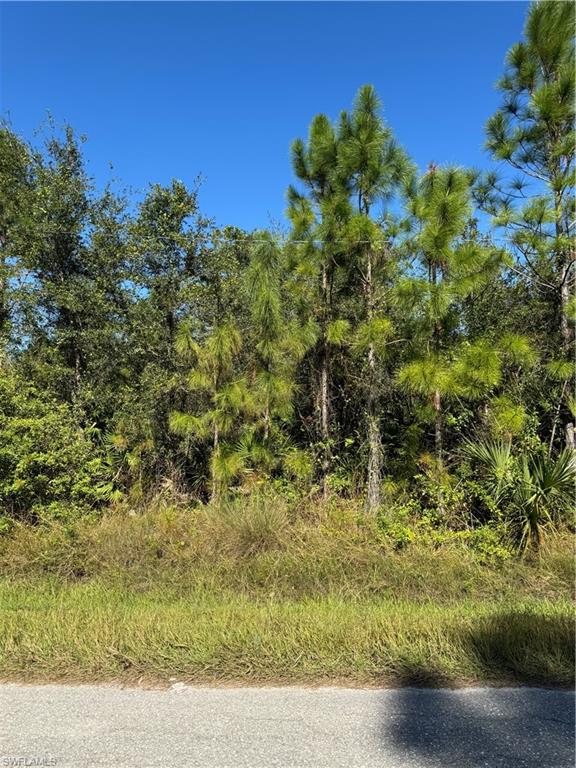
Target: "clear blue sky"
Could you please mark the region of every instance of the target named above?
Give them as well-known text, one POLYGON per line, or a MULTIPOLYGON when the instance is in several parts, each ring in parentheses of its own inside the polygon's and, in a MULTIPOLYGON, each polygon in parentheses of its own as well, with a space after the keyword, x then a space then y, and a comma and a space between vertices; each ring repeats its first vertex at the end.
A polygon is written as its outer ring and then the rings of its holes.
POLYGON ((113 175, 138 191, 151 182, 167 183, 173 176, 189 183, 200 173, 206 178, 201 195, 202 210, 222 224, 228 223, 252 229, 283 218, 286 188, 292 179, 288 149, 293 138, 305 135, 311 117, 320 110, 335 118, 341 109, 348 108, 360 84, 374 83, 382 99, 386 117, 396 135, 422 169, 430 162, 485 166, 490 162, 482 150, 484 124, 499 102, 493 85, 501 73, 505 51, 520 37, 527 8, 525 2, 243 3, 45 3, 3 3, 1 9, 1 111, 9 116, 15 129, 29 139, 50 112, 57 122, 68 121, 89 139, 85 146, 89 170, 102 185, 113 175))

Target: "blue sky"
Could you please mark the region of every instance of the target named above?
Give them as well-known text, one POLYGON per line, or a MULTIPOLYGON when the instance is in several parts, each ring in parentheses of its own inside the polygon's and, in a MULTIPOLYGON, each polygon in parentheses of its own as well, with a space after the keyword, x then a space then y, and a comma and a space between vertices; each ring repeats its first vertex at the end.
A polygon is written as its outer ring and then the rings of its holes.
POLYGON ((374 83, 384 104, 384 114, 399 140, 422 169, 430 162, 485 166, 490 163, 482 148, 484 123, 499 103, 494 84, 501 73, 506 49, 520 38, 527 7, 525 2, 241 3, 1 3, 1 56, 0 109, 16 130, 29 139, 50 113, 59 124, 66 120, 89 139, 85 147, 89 170, 101 186, 114 175, 139 195, 149 182, 167 183, 174 177, 191 184, 199 173, 205 178, 201 194, 202 211, 222 224, 233 224, 250 229, 283 219, 286 186, 292 181, 289 154, 290 141, 306 134, 310 118, 319 111, 336 118, 341 109, 348 109, 360 84, 374 83))

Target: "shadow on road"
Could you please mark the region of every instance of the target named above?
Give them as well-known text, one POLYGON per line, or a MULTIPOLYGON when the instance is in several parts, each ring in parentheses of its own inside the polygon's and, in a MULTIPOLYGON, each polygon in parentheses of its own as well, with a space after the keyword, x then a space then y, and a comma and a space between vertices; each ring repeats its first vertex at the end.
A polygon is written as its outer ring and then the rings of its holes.
POLYGON ((396 716, 392 718, 383 712, 381 737, 386 744, 392 745, 406 757, 406 766, 422 764, 450 768, 573 768, 575 761, 575 724, 574 697, 568 687, 573 671, 574 644, 572 623, 562 617, 540 617, 519 611, 502 614, 480 622, 478 627, 459 637, 487 679, 516 686, 526 684, 557 687, 523 687, 511 689, 496 688, 448 690, 451 681, 437 674, 432 665, 425 664, 408 669, 403 683, 407 686, 427 686, 427 688, 408 687, 398 691, 396 716))

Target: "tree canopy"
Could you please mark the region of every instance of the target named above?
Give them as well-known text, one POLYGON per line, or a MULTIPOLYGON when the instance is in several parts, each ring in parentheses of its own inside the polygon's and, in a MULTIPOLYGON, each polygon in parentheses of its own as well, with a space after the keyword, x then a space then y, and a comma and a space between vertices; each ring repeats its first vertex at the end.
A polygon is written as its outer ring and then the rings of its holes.
POLYGON ((450 488, 461 487, 459 520, 489 520, 507 510, 524 516, 520 537, 539 543, 541 524, 553 513, 551 499, 565 499, 573 460, 576 398, 574 390, 575 253, 574 246, 574 11, 570 3, 535 2, 529 10, 523 38, 509 50, 499 87, 503 104, 486 124, 486 148, 497 167, 482 175, 470 168, 431 165, 420 173, 383 118, 381 102, 372 85, 361 86, 349 112, 312 117, 307 137, 292 142, 293 184, 287 188, 287 232, 219 227, 200 210, 201 187, 152 184, 137 206, 108 187, 101 191, 87 173, 81 140, 69 125, 39 147, 26 141, 5 124, 0 131, 0 433, 0 491, 6 516, 36 521, 50 515, 83 514, 117 503, 139 504, 165 488, 190 500, 241 494, 260 484, 303 495, 363 497, 370 515, 384 514, 389 491, 421 497, 425 477, 429 504, 442 516, 450 516, 450 488))

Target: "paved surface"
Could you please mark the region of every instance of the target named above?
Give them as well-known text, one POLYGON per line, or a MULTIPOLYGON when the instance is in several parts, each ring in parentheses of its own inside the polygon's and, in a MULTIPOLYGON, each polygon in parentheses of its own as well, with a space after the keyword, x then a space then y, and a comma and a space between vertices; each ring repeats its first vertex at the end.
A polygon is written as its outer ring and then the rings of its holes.
POLYGON ((479 768, 572 768, 574 764, 574 697, 570 692, 539 689, 468 689, 455 691, 424 689, 372 690, 326 688, 312 689, 285 688, 203 689, 175 684, 169 691, 94 687, 0 685, 0 766, 110 766, 131 768, 152 766, 214 768, 269 768, 392 768, 479 768))

